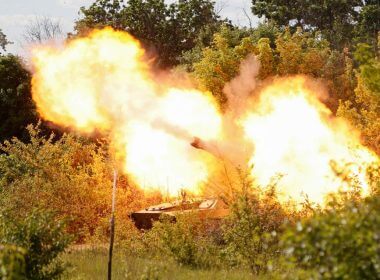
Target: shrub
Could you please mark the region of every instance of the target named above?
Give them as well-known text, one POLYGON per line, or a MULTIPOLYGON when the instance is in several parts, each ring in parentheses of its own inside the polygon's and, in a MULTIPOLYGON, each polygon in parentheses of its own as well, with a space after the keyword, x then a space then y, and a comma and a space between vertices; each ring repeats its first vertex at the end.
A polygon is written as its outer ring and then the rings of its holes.
POLYGON ((273 263, 274 257, 278 256, 278 236, 281 231, 281 227, 287 219, 287 215, 277 198, 274 188, 271 188, 267 191, 249 189, 237 195, 236 199, 231 206, 231 213, 224 227, 224 239, 227 245, 223 250, 224 256, 231 265, 239 265, 248 266, 254 274, 258 274, 266 271, 273 263))
POLYGON ((323 279, 378 279, 380 272, 380 197, 376 196, 366 199, 364 202, 355 201, 349 202, 343 207, 330 207, 325 210, 315 214, 312 218, 298 222, 296 226, 287 230, 282 239, 282 243, 288 260, 297 264, 302 268, 309 269, 316 269, 317 277, 323 279))
POLYGON ((0 245, 0 279, 15 280, 26 279, 25 272, 25 250, 16 246, 8 245, 0 245))
MULTIPOLYGON (((0 227, 0 243, 5 244, 9 244, 23 248, 25 252, 25 274, 28 279, 58 279, 64 270, 64 265, 59 261, 58 256, 66 249, 72 239, 66 232, 66 222, 63 220, 57 220, 55 216, 51 213, 47 213, 40 210, 35 210, 21 218, 17 219, 5 213, 1 216, 0 227)), ((16 259, 21 269, 22 265, 20 253, 16 259)))
POLYGON ((162 258, 162 256, 170 258, 183 265, 200 268, 207 268, 219 265, 219 252, 217 246, 213 240, 209 230, 211 226, 208 221, 199 218, 196 213, 185 212, 175 217, 177 218, 175 223, 168 217, 164 217, 158 222, 156 222, 151 230, 141 235, 139 251, 148 254, 162 258))
MULTIPOLYGON (((0 205, 12 212, 15 217, 22 213, 30 212, 34 208, 53 210, 62 219, 69 218, 68 231, 76 234, 77 242, 82 242, 99 231, 99 227, 103 227, 110 214, 112 186, 112 163, 109 159, 107 143, 95 143, 79 138, 72 134, 65 134, 57 140, 54 135, 47 137, 42 136, 38 126, 28 126, 30 142, 25 143, 15 138, 0 145, 0 152, 5 153, 0 156, 0 205)), ((141 191, 128 182, 126 176, 120 176, 118 181, 117 198, 117 208, 120 213, 126 213, 130 210, 143 207, 146 199, 141 191)))

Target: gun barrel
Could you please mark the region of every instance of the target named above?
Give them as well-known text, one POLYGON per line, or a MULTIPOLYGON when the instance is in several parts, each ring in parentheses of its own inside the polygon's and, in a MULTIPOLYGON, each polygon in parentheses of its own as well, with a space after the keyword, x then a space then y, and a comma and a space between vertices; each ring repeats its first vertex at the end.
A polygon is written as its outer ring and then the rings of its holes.
POLYGON ((200 149, 205 150, 205 146, 203 142, 200 138, 196 137, 195 136, 192 143, 191 141, 191 146, 192 146, 197 149, 200 149))

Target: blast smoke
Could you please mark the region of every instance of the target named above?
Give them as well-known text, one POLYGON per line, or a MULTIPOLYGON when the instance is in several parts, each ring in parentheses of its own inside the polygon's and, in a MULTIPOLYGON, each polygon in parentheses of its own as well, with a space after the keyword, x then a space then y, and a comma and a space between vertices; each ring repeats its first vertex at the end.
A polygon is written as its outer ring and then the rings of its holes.
POLYGON ((237 76, 224 86, 223 92, 226 94, 228 101, 228 107, 227 114, 233 116, 230 118, 237 118, 247 111, 249 97, 252 95, 257 85, 257 77, 259 73, 260 64, 257 58, 252 54, 245 59, 241 62, 238 76, 237 76))
POLYGON ((245 140, 243 127, 236 121, 249 111, 249 102, 257 86, 257 77, 259 73, 260 63, 254 55, 250 55, 241 62, 238 75, 225 85, 223 91, 227 98, 227 108, 222 117, 223 137, 215 141, 210 141, 208 142, 198 138, 199 148, 204 149, 220 159, 227 161, 234 166, 240 168, 245 166, 248 161, 253 149, 253 145, 245 140))

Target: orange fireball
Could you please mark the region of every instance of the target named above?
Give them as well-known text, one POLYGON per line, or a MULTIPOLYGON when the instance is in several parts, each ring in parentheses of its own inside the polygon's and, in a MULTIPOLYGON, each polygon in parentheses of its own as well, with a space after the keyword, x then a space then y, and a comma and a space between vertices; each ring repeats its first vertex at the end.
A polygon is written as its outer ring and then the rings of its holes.
POLYGON ((306 85, 306 78, 299 77, 278 79, 262 90, 260 97, 242 122, 247 139, 253 143, 255 148, 251 160, 253 167, 252 174, 262 186, 268 185, 273 177, 280 176, 278 188, 284 199, 291 198, 301 202, 306 196, 312 201, 322 203, 325 195, 331 192, 336 192, 339 188, 344 187, 344 183, 332 166, 333 165, 341 171, 346 173, 352 178, 356 178, 360 183, 364 193, 368 193, 368 186, 366 182, 366 169, 377 160, 376 155, 360 144, 359 134, 355 131, 342 119, 335 118, 330 111, 317 97, 317 93, 309 89, 306 85))
MULTIPOLYGON (((108 132, 126 173, 143 188, 159 188, 164 192, 174 195, 183 188, 196 192, 201 184, 209 179, 210 173, 219 157, 248 166, 254 165, 251 176, 264 188, 274 176, 282 175, 278 186, 282 199, 291 198, 301 202, 306 195, 311 201, 321 203, 326 193, 338 191, 344 184, 331 165, 343 170, 360 184, 364 193, 369 192, 365 169, 378 160, 376 155, 360 144, 359 134, 351 129, 345 121, 334 117, 327 107, 317 99, 318 90, 309 88, 304 77, 291 77, 275 80, 261 90, 256 90, 253 95, 257 97, 253 100, 247 97, 254 87, 242 88, 255 83, 245 79, 254 79, 254 75, 241 75, 228 90, 231 94, 234 87, 243 93, 234 93, 239 101, 236 106, 232 101, 226 116, 220 113, 211 95, 193 88, 185 88, 172 81, 168 84, 153 74, 144 58, 144 52, 138 41, 125 32, 119 32, 108 28, 92 32, 88 37, 74 39, 60 49, 47 46, 36 47, 33 52, 35 71, 32 82, 33 98, 42 117, 59 125, 71 127, 85 133, 90 133, 96 130, 108 132), (193 147, 210 149, 208 154, 193 147), (192 147, 194 137, 199 140, 192 147)), ((242 67, 247 70, 257 67, 242 67)))
POLYGON ((175 88, 154 83, 147 63, 143 60, 144 52, 138 41, 128 34, 108 29, 95 31, 87 37, 72 40, 62 49, 54 49, 50 47, 39 47, 33 51, 33 62, 36 69, 33 79, 33 98, 42 117, 58 124, 71 127, 87 133, 97 130, 109 131, 118 154, 123 158, 125 171, 141 186, 147 188, 156 187, 175 196, 182 187, 196 192, 198 185, 207 179, 208 168, 204 158, 208 156, 192 148, 189 144, 194 134, 206 139, 217 138, 220 130, 221 117, 212 99, 208 94, 192 89, 175 88))

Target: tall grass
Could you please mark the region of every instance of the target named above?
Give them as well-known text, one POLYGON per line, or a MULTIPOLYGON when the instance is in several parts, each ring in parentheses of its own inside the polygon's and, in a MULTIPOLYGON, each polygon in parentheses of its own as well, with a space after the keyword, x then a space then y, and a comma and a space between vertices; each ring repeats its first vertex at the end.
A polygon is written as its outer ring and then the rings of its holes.
MULTIPOLYGON (((181 266, 164 258, 160 260, 124 255, 119 248, 115 248, 115 253, 113 261, 113 279, 134 279, 138 280, 159 279, 176 279, 180 280, 191 279, 203 280, 218 279, 226 279, 237 280, 252 279, 252 274, 247 270, 229 270, 211 269, 207 270, 199 269, 192 269, 188 267, 181 266)), ((64 256, 64 260, 70 263, 70 267, 65 276, 65 279, 83 279, 104 280, 107 276, 107 268, 108 252, 106 248, 87 248, 83 249, 73 249, 64 256)))

